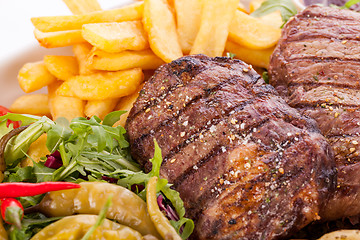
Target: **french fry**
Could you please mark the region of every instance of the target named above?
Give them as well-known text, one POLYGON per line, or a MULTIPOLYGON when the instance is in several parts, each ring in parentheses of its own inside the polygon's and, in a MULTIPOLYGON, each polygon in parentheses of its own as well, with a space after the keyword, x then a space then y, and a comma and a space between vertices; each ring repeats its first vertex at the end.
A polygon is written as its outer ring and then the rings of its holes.
POLYGON ((274 50, 274 46, 268 49, 260 50, 249 49, 237 44, 230 41, 227 41, 226 46, 226 51, 230 52, 235 54, 235 58, 239 59, 249 64, 251 64, 255 66, 264 68, 268 68, 271 54, 274 50))
POLYGON ((211 57, 222 56, 225 46, 228 35, 229 29, 230 24, 234 14, 238 6, 238 0, 226 0, 222 1, 214 0, 206 0, 208 1, 203 1, 202 12, 200 27, 199 31, 197 35, 193 46, 190 53, 193 54, 205 54, 211 57))
POLYGON ((175 0, 174 2, 177 21, 177 30, 182 51, 186 54, 190 53, 193 44, 200 27, 201 11, 201 0, 175 0))
POLYGON ((136 91, 137 88, 143 80, 143 74, 140 68, 136 68, 128 70, 113 72, 107 72, 99 73, 83 76, 76 76, 63 83, 59 88, 56 93, 59 95, 64 96, 77 97, 84 100, 102 100, 114 98, 118 98, 129 95, 136 91))
POLYGON ((171 62, 171 61, 183 56, 177 34, 175 21, 174 16, 169 6, 165 0, 144 0, 144 14, 143 18, 144 28, 148 35, 150 46, 153 52, 163 60, 166 62, 171 62))
POLYGON ((21 96, 14 101, 10 107, 10 110, 15 113, 28 114, 43 116, 43 115, 50 116, 50 112, 48 104, 48 95, 46 94, 28 94, 30 95, 25 95, 21 96))
POLYGON ((102 119, 109 113, 114 110, 115 107, 119 99, 109 99, 107 100, 98 100, 88 101, 86 105, 85 104, 84 112, 87 118, 88 117, 97 116, 101 119, 102 119))
POLYGON ((73 46, 73 51, 76 58, 78 60, 79 70, 80 75, 87 75, 92 74, 97 72, 93 70, 88 66, 88 57, 92 47, 89 43, 84 43, 82 44, 78 44, 73 46))
POLYGON ((56 79, 47 69, 43 61, 27 63, 20 69, 18 76, 18 81, 21 88, 24 92, 28 93, 41 89, 41 88, 50 84, 56 81, 56 79))
POLYGON ((56 91, 62 83, 62 81, 56 81, 48 86, 48 94, 50 111, 52 116, 52 119, 55 120, 60 117, 64 117, 70 121, 74 118, 77 117, 85 117, 84 112, 84 101, 74 97, 70 97, 60 96, 56 94, 56 91))
POLYGON ((128 111, 122 115, 121 116, 119 121, 114 124, 114 126, 116 126, 120 125, 125 128, 125 124, 130 111, 133 106, 134 103, 139 95, 139 93, 143 86, 143 84, 141 84, 137 90, 132 94, 121 98, 115 108, 115 110, 119 110, 128 111))
POLYGON ((262 49, 266 49, 275 46, 280 38, 281 34, 281 29, 273 27, 269 25, 264 24, 258 19, 248 15, 240 11, 236 11, 236 12, 230 26, 229 33, 229 40, 245 47, 258 50, 262 49))
MULTIPOLYGON (((282 18, 280 12, 280 10, 278 10, 258 18, 260 20, 265 24, 272 26, 276 28, 280 28, 283 24, 282 18)), ((251 0, 249 4, 249 8, 251 14, 253 12, 257 9, 258 9, 265 0, 251 0)))
POLYGON ((82 36, 81 31, 82 30, 73 30, 54 32, 42 32, 36 29, 34 31, 34 35, 35 37, 38 41, 40 45, 46 48, 53 48, 69 46, 80 43, 86 42, 82 36))
POLYGON ((138 2, 133 4, 122 7, 122 8, 107 10, 100 11, 78 15, 60 16, 35 17, 31 19, 31 20, 35 28, 43 32, 67 31, 68 30, 81 30, 82 25, 90 23, 111 22, 116 22, 138 20, 142 19, 143 13, 143 2, 138 2))
POLYGON ((83 38, 97 48, 107 52, 120 52, 124 50, 143 50, 149 47, 146 34, 140 21, 128 21, 117 23, 118 22, 108 23, 99 23, 87 24, 83 25, 82 32, 83 38))
POLYGON ((103 10, 102 9, 97 0, 63 0, 63 1, 67 6, 73 14, 82 14, 90 12, 99 11, 103 10))
POLYGON ((35 141, 31 144, 27 152, 27 158, 21 161, 20 164, 21 167, 32 166, 33 166, 33 161, 38 162, 42 161, 41 158, 45 156, 50 154, 50 153, 46 146, 47 136, 46 134, 43 134, 35 141))
POLYGON ((146 50, 138 51, 125 51, 118 53, 109 53, 96 49, 90 52, 88 60, 88 66, 98 70, 116 71, 134 68, 139 67, 146 70, 158 68, 161 65, 165 62, 155 55, 150 49, 146 50))
POLYGON ((76 58, 72 56, 62 56, 48 55, 44 57, 44 62, 46 67, 50 73, 58 79, 61 80, 65 81, 71 77, 72 77, 79 74, 79 69, 78 62, 76 58))

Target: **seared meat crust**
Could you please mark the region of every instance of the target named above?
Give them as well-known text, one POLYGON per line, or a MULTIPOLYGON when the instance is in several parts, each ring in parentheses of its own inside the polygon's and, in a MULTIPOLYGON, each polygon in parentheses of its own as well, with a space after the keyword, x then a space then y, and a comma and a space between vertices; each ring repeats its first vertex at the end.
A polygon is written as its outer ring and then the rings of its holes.
POLYGON ((161 169, 161 175, 169 180, 180 193, 187 210, 187 215, 195 220, 195 230, 192 239, 281 239, 318 218, 318 213, 324 202, 334 190, 336 170, 329 145, 319 132, 314 121, 301 115, 294 109, 288 106, 270 85, 266 85, 257 73, 248 65, 240 61, 227 58, 210 58, 202 55, 184 57, 162 66, 156 71, 154 76, 146 83, 129 115, 126 126, 130 141, 132 154, 148 171, 151 167, 149 160, 154 154, 153 138, 155 138, 161 147, 164 160, 161 169))
POLYGON ((283 30, 281 38, 271 58, 269 72, 270 82, 287 101, 290 106, 296 108, 303 114, 316 120, 323 135, 327 138, 333 149, 339 174, 337 192, 321 212, 322 220, 331 220, 360 214, 360 176, 355 175, 355 169, 360 169, 359 157, 360 147, 360 61, 360 24, 360 14, 352 11, 328 7, 314 6, 307 8, 287 23, 283 30))

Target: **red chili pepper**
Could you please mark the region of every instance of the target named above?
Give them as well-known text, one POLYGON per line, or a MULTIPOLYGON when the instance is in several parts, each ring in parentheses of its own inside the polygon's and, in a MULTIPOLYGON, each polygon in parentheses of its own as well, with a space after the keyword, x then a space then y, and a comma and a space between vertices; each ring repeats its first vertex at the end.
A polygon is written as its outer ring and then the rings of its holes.
MULTIPOLYGON (((10 110, 5 107, 0 105, 0 116, 6 115, 6 114, 11 112, 10 110)), ((11 123, 13 124, 13 128, 17 128, 21 126, 19 125, 21 125, 19 121, 14 121, 8 120, 7 123, 7 128, 11 123)))
POLYGON ((70 189, 76 188, 80 188, 80 185, 75 183, 67 182, 49 182, 33 183, 15 182, 11 182, 9 183, 0 183, 0 198, 9 198, 29 196, 33 196, 44 193, 54 191, 70 189))
POLYGON ((1 199, 1 215, 5 222, 9 224, 15 225, 18 229, 21 229, 21 221, 24 215, 24 211, 23 207, 20 202, 16 199, 12 198, 3 198, 5 199, 1 199))

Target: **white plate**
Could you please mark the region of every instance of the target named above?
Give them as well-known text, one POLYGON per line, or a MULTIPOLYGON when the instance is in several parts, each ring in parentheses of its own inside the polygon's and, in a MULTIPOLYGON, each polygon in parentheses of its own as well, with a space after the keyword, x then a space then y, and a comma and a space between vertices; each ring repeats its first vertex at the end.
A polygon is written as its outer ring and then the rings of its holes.
MULTIPOLYGON (((66 48, 48 49, 40 47, 33 35, 34 28, 30 20, 31 17, 44 16, 70 15, 71 13, 62 0, 0 0, 0 105, 9 106, 16 98, 24 93, 20 88, 17 81, 17 74, 22 65, 28 62, 41 61, 44 55, 72 55, 70 47, 66 48)), ((103 9, 108 9, 121 6, 130 2, 130 0, 98 0, 103 9)), ((45 88, 39 91, 46 91, 45 88)))

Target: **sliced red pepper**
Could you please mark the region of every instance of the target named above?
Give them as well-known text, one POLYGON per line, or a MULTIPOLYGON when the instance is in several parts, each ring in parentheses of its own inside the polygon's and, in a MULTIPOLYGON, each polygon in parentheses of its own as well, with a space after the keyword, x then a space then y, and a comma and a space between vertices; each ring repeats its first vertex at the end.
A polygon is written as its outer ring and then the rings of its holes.
POLYGON ((35 183, 15 182, 12 182, 8 183, 0 183, 0 198, 9 198, 29 196, 33 196, 53 191, 65 190, 67 189, 80 188, 80 185, 75 183, 67 182, 47 182, 35 183))
POLYGON ((24 210, 22 205, 17 199, 11 198, 3 198, 5 199, 1 199, 1 215, 5 222, 9 224, 15 225, 18 229, 21 229, 21 221, 24 215, 24 210))
MULTIPOLYGON (((11 112, 10 110, 5 107, 0 105, 0 116, 6 115, 6 114, 11 112)), ((19 125, 21 125, 19 121, 14 121, 8 120, 7 122, 7 126, 8 128, 11 123, 13 124, 13 128, 17 128, 21 126, 19 125)))

